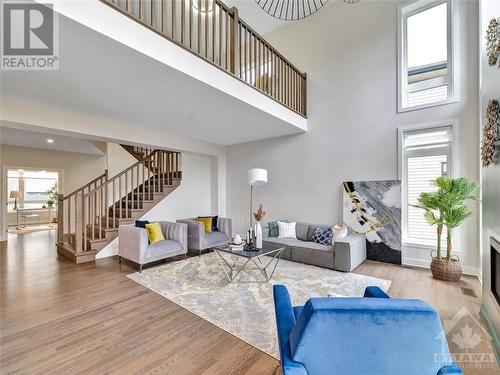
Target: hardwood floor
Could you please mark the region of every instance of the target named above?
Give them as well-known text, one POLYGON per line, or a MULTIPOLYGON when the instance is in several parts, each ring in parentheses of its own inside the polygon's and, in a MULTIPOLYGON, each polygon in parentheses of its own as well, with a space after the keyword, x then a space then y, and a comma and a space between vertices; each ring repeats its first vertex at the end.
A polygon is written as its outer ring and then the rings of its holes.
MULTIPOLYGON (((1 244, 0 260, 1 280, 1 337, 0 372, 26 374, 129 374, 133 373, 190 374, 279 374, 277 361, 273 358, 173 303, 125 277, 128 273, 136 271, 124 263, 120 269, 116 258, 106 258, 93 263, 77 265, 57 256, 54 244, 56 232, 48 231, 15 236, 1 244)), ((466 277, 458 284, 439 282, 432 279, 427 270, 411 269, 367 261, 357 269, 357 273, 393 280, 389 293, 394 297, 420 298, 437 307, 443 319, 450 319, 462 305, 478 316, 480 300, 480 286, 477 279, 466 277), (473 288, 479 297, 468 297, 461 294, 460 286, 473 288)), ((496 374, 498 369, 486 370, 465 370, 466 374, 496 374)))

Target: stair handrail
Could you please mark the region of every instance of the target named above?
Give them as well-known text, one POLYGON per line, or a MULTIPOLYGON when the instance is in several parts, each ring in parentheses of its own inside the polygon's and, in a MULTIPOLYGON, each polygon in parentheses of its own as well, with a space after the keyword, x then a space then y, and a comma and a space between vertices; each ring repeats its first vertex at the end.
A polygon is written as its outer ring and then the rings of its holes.
POLYGON ((161 150, 155 149, 148 155, 144 157, 132 165, 128 167, 121 172, 112 177, 107 179, 104 183, 104 184, 100 186, 88 191, 87 193, 82 196, 86 197, 98 190, 101 186, 109 185, 116 180, 134 168, 135 168, 146 161, 153 159, 155 154, 159 151, 169 152, 176 153, 173 151, 161 150))
POLYGON ((102 184, 102 179, 104 179, 106 181, 108 177, 108 169, 105 169, 104 173, 100 175, 93 180, 81 187, 77 189, 71 193, 63 197, 66 199, 67 199, 75 195, 79 192, 85 190, 86 187, 87 189, 91 185, 98 182, 100 179, 102 184))
POLYGON ((155 199, 155 193, 163 193, 166 186, 173 186, 173 179, 181 176, 181 153, 176 151, 156 149, 153 152, 104 182, 103 184, 79 196, 75 222, 75 252, 91 250, 91 241, 98 240, 104 240, 106 230, 117 228, 121 220, 131 220, 132 210, 137 209, 141 210, 145 203, 155 199))

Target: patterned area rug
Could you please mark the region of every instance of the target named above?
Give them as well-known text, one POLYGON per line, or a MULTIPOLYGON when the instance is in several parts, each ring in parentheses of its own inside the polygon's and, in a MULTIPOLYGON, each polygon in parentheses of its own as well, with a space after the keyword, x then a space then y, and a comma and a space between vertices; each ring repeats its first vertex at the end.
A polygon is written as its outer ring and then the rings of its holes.
POLYGON ((366 286, 373 285, 379 286, 382 290, 387 291, 391 281, 356 274, 339 272, 289 261, 281 260, 271 281, 266 283, 259 270, 251 268, 242 272, 234 283, 229 283, 214 252, 198 257, 193 257, 186 260, 176 261, 128 275, 133 280, 263 351, 279 359, 272 292, 272 284, 284 284, 288 287, 294 305, 304 304, 310 297, 345 296, 362 296, 366 286))

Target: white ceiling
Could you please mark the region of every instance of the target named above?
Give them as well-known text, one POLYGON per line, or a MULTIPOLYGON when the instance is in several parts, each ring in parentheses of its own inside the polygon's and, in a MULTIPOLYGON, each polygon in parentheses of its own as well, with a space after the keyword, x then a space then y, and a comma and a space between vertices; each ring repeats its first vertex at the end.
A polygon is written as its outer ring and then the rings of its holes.
POLYGON ((103 155, 102 151, 92 142, 88 140, 58 135, 43 133, 8 127, 4 127, 9 124, 2 123, 0 125, 0 144, 49 150, 56 151, 61 151, 97 155, 103 155), (52 139, 54 143, 48 143, 46 139, 52 139))
MULTIPOLYGON (((222 0, 228 7, 237 7, 239 17, 242 19, 258 33, 263 36, 292 22, 302 22, 301 20, 293 21, 283 21, 272 16, 266 12, 257 4, 256 0, 222 0)), ((332 3, 340 0, 327 0, 328 2, 324 7, 328 6, 332 3)), ((309 17, 313 17, 321 12, 324 9, 320 9, 319 11, 309 17)), ((260 0, 265 4, 266 0, 260 0)))
POLYGON ((138 52, 61 15, 59 19, 59 71, 2 71, 1 95, 6 98, 95 117, 108 118, 129 125, 221 145, 229 145, 299 133, 300 129, 274 116, 138 52))

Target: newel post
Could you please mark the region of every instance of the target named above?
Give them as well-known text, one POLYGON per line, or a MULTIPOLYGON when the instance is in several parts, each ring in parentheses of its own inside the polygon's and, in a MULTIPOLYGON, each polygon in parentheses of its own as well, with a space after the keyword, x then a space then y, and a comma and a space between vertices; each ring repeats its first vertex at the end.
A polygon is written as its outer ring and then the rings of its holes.
POLYGON ((303 76, 302 94, 303 98, 303 115, 306 116, 307 116, 307 73, 304 73, 303 76))
POLYGON ((78 191, 75 197, 75 242, 74 247, 77 254, 82 251, 83 240, 82 236, 84 223, 83 200, 83 191, 78 191))
POLYGON ((230 34, 231 39, 230 48, 230 70, 232 74, 238 75, 239 58, 240 45, 239 47, 239 19, 238 10, 235 6, 231 8, 232 16, 230 26, 231 29, 230 34))
POLYGON ((57 211, 57 241, 59 244, 63 243, 64 227, 64 195, 62 194, 58 194, 57 211))

